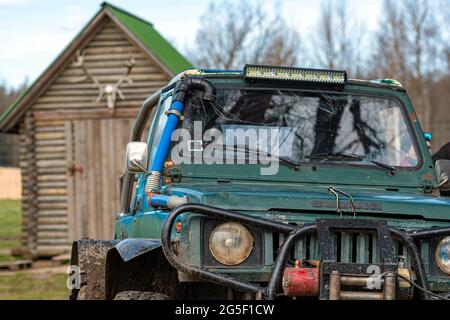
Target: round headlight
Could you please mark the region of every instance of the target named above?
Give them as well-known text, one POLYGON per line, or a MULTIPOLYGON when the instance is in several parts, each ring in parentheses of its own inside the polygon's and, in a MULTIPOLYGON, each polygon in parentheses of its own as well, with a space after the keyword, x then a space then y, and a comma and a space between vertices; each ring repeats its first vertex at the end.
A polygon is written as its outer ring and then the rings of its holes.
POLYGON ((445 273, 450 275, 450 236, 448 236, 441 240, 437 247, 436 246, 436 251, 435 255, 436 261, 440 269, 445 273))
POLYGON ((209 248, 212 255, 216 260, 225 265, 238 265, 247 259, 253 248, 253 237, 247 228, 241 224, 232 222, 227 222, 217 226, 210 235, 209 242, 209 248))

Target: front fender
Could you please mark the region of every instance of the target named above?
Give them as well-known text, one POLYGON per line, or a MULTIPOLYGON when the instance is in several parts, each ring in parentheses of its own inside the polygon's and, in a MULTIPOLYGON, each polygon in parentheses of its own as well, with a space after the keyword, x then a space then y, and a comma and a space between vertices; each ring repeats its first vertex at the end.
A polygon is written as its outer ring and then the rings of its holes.
POLYGON ((105 293, 106 299, 113 299, 117 293, 124 291, 147 291, 161 293, 173 298, 179 294, 178 285, 178 277, 177 270, 172 267, 167 261, 162 250, 160 240, 139 238, 129 238, 121 241, 114 245, 108 252, 106 256, 105 273, 105 293))
POLYGON ((161 247, 161 241, 158 239, 129 238, 120 241, 110 250, 116 249, 120 256, 124 262, 128 262, 134 258, 153 250, 157 249, 161 247))

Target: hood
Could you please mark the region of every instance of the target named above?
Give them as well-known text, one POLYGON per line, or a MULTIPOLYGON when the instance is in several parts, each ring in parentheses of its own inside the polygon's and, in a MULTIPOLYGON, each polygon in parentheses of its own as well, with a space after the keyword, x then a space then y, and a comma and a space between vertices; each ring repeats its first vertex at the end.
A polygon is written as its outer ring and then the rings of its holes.
MULTIPOLYGON (((252 183, 244 184, 226 183, 228 184, 189 184, 189 188, 180 185, 167 187, 165 192, 177 195, 188 195, 190 203, 200 203, 232 210, 243 211, 257 211, 262 212, 277 211, 307 213, 331 213, 336 214, 336 197, 327 191, 329 186, 294 185, 273 185, 252 183)), ((407 191, 387 191, 383 189, 369 188, 360 188, 345 186, 334 186, 351 195, 354 200, 357 214, 361 215, 378 216, 386 218, 403 218, 450 221, 450 197, 438 197, 407 191)), ((346 213, 351 213, 349 198, 340 196, 340 208, 346 213)))

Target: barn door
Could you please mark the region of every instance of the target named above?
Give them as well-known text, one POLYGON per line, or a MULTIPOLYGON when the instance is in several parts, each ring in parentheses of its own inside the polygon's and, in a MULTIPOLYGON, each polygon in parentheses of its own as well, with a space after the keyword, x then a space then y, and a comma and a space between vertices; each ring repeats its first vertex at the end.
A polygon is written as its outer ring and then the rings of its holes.
POLYGON ((70 145, 67 164, 68 188, 69 240, 84 238, 101 239, 112 239, 114 228, 115 215, 119 207, 119 189, 118 180, 123 171, 126 145, 129 139, 133 121, 129 119, 95 119, 91 120, 74 120, 67 123, 70 139, 70 145))

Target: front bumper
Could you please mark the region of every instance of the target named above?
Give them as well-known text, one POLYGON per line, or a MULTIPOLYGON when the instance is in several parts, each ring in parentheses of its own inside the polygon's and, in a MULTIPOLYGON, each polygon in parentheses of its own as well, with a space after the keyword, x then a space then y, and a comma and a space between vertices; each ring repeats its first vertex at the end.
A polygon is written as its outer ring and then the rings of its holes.
MULTIPOLYGON (((369 266, 353 263, 342 263, 334 260, 330 244, 331 239, 330 232, 331 228, 348 229, 372 229, 377 232, 383 261, 379 266, 382 273, 393 274, 398 271, 398 257, 393 244, 393 239, 402 243, 410 254, 417 284, 426 290, 429 290, 429 284, 420 252, 415 241, 430 238, 441 237, 450 235, 450 228, 436 228, 411 232, 406 232, 387 226, 385 221, 378 220, 318 219, 316 223, 302 226, 292 225, 260 218, 253 217, 236 212, 200 204, 186 204, 172 210, 163 225, 161 240, 164 253, 169 263, 179 271, 195 278, 215 283, 238 291, 251 293, 260 299, 274 300, 281 285, 282 274, 285 268, 289 253, 297 240, 308 234, 318 233, 321 254, 320 299, 330 299, 330 277, 333 273, 342 272, 349 274, 359 274, 369 266), (204 268, 187 264, 180 259, 177 255, 171 241, 172 229, 176 219, 179 215, 186 212, 197 213, 212 218, 238 222, 248 225, 284 234, 285 240, 279 251, 275 261, 269 281, 265 287, 257 284, 238 280, 229 276, 210 271, 204 268)), ((430 299, 430 295, 425 291, 420 291, 420 297, 425 300, 430 299)), ((392 299, 392 294, 384 294, 392 299)))

